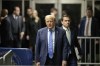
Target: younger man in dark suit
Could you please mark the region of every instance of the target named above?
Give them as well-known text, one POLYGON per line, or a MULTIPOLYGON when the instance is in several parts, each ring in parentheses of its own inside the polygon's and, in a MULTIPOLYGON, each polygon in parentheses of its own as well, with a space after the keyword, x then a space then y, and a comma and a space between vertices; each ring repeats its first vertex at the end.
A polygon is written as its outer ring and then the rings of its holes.
POLYGON ((75 29, 72 29, 70 26, 71 19, 70 16, 66 15, 64 15, 61 19, 62 27, 60 27, 66 31, 66 38, 68 39, 69 51, 68 64, 68 66, 77 66, 77 59, 75 51, 75 48, 76 46, 79 52, 79 55, 81 55, 81 51, 80 46, 78 42, 77 35, 75 29))

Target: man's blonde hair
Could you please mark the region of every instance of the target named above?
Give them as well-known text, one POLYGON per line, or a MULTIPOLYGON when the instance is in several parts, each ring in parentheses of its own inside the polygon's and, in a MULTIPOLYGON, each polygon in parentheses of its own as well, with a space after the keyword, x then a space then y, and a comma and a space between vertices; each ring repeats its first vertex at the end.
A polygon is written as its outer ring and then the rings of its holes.
POLYGON ((55 20, 55 17, 52 15, 46 15, 45 18, 45 20, 49 18, 53 20, 55 20))

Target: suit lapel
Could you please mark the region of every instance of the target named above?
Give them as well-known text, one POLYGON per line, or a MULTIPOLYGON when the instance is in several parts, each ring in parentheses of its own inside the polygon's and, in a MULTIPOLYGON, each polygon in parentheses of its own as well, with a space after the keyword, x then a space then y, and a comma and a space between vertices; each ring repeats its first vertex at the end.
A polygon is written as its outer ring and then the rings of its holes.
MULTIPOLYGON (((71 41, 72 42, 73 37, 73 33, 72 30, 70 30, 71 34, 70 33, 71 41)), ((71 44, 72 44, 73 43, 71 43, 71 44)))
POLYGON ((74 36, 74 32, 72 28, 70 28, 70 35, 71 39, 70 37, 71 46, 72 44, 72 43, 74 36))
POLYGON ((11 18, 11 22, 14 22, 15 20, 12 14, 11 18))
POLYGON ((58 35, 58 31, 56 26, 55 28, 55 46, 57 43, 58 35))
POLYGON ((84 29, 83 30, 83 34, 84 36, 85 27, 86 21, 86 17, 85 17, 82 23, 84 24, 82 24, 84 29))
POLYGON ((46 43, 45 42, 47 49, 48 47, 48 28, 46 27, 45 29, 44 36, 46 43))
POLYGON ((17 21, 18 19, 18 29, 20 33, 21 29, 21 24, 20 21, 21 23, 20 19, 21 20, 19 15, 17 21))

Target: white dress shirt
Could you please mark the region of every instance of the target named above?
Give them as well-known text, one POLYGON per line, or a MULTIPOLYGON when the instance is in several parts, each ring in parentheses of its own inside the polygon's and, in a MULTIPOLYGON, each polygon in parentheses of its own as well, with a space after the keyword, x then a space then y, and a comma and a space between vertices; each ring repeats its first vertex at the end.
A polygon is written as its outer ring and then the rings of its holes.
MULTIPOLYGON (((54 54, 55 42, 55 26, 52 30, 52 34, 53 42, 53 52, 54 54)), ((48 29, 48 44, 49 42, 49 37, 50 29, 48 29)), ((49 47, 49 44, 48 45, 49 47)))
POLYGON ((14 19, 18 19, 18 16, 17 16, 13 14, 14 19))
POLYGON ((85 36, 91 36, 91 28, 92 18, 86 18, 85 28, 84 35, 85 36), (88 32, 86 33, 88 21, 89 23, 88 28, 88 32))

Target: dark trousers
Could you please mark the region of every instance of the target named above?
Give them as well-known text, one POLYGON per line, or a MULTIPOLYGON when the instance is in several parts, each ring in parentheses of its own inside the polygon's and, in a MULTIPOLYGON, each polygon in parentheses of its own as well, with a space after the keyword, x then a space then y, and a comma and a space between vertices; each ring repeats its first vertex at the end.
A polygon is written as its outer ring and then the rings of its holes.
POLYGON ((62 65, 57 65, 57 63, 55 57, 55 55, 51 60, 47 54, 47 59, 45 65, 46 66, 60 66, 62 65))
POLYGON ((15 34, 13 36, 12 44, 12 48, 20 48, 21 46, 21 41, 19 37, 19 35, 15 34))
POLYGON ((66 66, 79 66, 77 64, 77 60, 76 55, 70 54, 67 62, 68 62, 68 65, 66 66))
POLYGON ((2 34, 1 41, 0 47, 2 47, 11 48, 12 46, 12 41, 13 40, 9 39, 8 35, 7 37, 3 35, 2 34))

